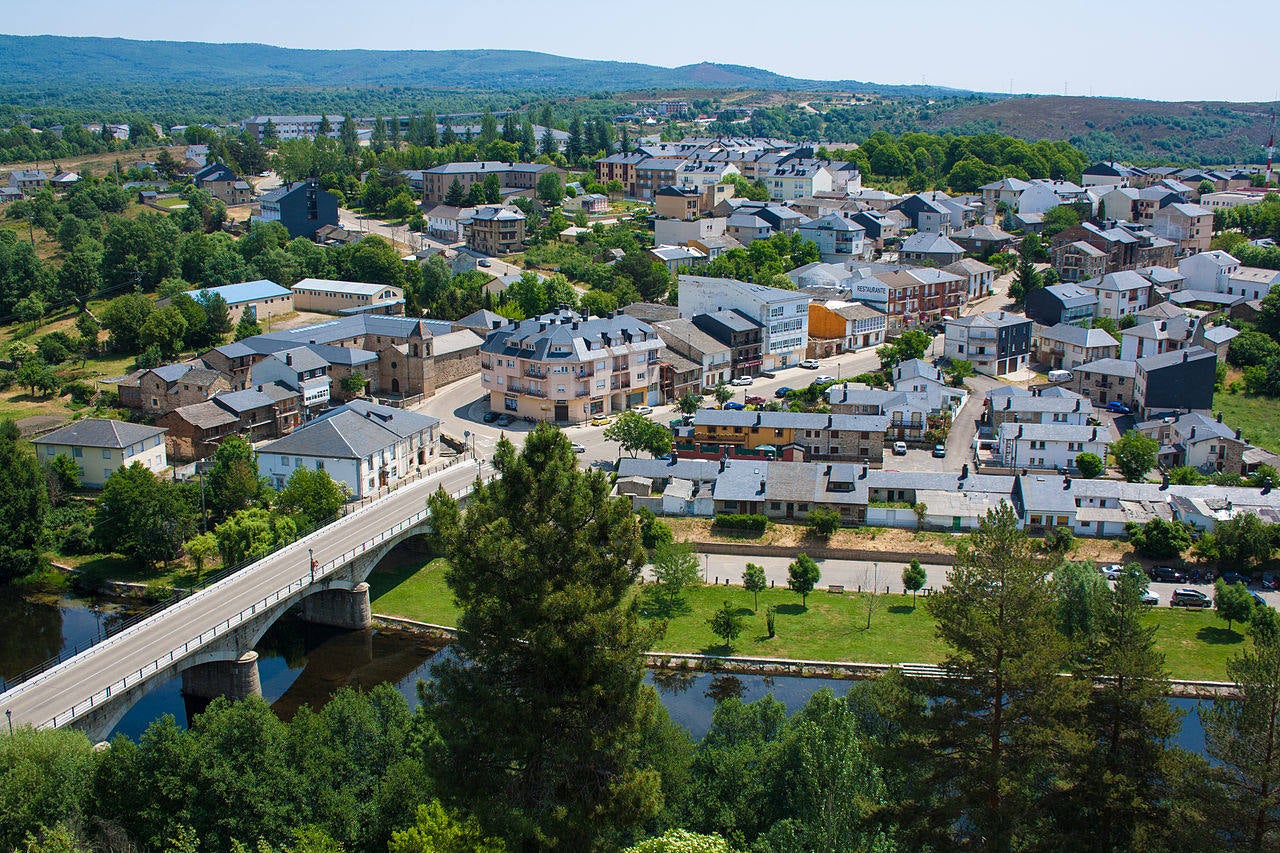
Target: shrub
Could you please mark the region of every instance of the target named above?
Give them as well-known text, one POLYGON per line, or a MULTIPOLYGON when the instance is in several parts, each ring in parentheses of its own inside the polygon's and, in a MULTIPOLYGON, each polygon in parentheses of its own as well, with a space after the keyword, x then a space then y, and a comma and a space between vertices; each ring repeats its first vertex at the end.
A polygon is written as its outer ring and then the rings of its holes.
POLYGON ((78 405, 87 405, 91 400, 94 393, 94 389, 89 383, 79 380, 75 380, 66 383, 62 386, 61 393, 70 396, 72 402, 78 405))
POLYGON ((718 513, 715 518, 715 525, 723 528, 760 533, 766 529, 768 522, 767 516, 757 514, 740 514, 718 513))
POLYGON ((812 534, 824 538, 828 538, 836 532, 840 525, 840 516, 838 512, 828 507, 815 507, 807 516, 807 525, 812 534))

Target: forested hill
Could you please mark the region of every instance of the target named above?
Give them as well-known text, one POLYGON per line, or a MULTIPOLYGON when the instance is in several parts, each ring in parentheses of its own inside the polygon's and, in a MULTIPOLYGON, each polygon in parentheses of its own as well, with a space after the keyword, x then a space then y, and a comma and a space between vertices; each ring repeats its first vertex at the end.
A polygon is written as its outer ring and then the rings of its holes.
POLYGON ((291 49, 259 44, 222 44, 77 37, 0 35, 0 89, 13 94, 46 93, 53 97, 69 87, 124 86, 238 87, 263 88, 286 87, 418 87, 442 90, 533 90, 579 92, 690 88, 796 90, 809 89, 844 90, 891 95, 935 96, 959 91, 932 86, 900 86, 850 81, 806 81, 751 67, 706 62, 674 68, 623 62, 576 59, 529 51, 497 50, 400 51, 291 49))

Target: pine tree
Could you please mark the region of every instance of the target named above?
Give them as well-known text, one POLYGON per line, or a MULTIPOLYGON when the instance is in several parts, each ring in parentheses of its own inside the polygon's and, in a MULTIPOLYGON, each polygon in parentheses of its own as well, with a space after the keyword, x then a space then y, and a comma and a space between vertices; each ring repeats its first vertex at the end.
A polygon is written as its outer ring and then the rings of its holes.
POLYGON ((1201 712, 1208 755, 1219 763, 1211 769, 1216 795, 1214 813, 1226 849, 1265 851, 1280 848, 1280 629, 1274 609, 1260 607, 1251 630, 1254 646, 1227 662, 1228 678, 1239 686, 1236 695, 1215 697, 1211 708, 1201 712))
POLYGON ((352 156, 356 153, 358 146, 358 138, 357 129, 352 115, 348 113, 344 117, 339 134, 339 138, 344 151, 348 156, 352 156))
POLYGON ((483 116, 479 136, 479 143, 483 146, 487 145, 497 139, 498 132, 497 121, 490 109, 487 108, 483 116))
POLYGON ((537 155, 537 143, 533 123, 531 118, 527 113, 523 119, 520 129, 520 137, 519 141, 520 149, 520 156, 523 161, 530 161, 537 155))
POLYGON ((332 133, 333 131, 332 125, 327 114, 321 114, 317 132, 317 137, 325 137, 332 133))
POLYGON ((903 798, 912 804, 897 815, 911 848, 954 849, 983 838, 985 850, 1016 850, 1044 833, 1050 821, 1043 805, 1064 759, 1074 751, 1067 721, 1078 713, 1082 703, 1080 685, 1059 675, 1068 661, 1069 647, 1057 627, 1055 602, 1036 546, 1021 529, 1014 510, 1004 502, 984 516, 967 547, 962 545, 942 591, 927 598, 925 607, 938 622, 938 633, 949 649, 944 666, 950 677, 927 682, 923 689, 928 702, 914 729, 910 764, 900 767, 912 789, 903 798))
POLYGON ((631 150, 631 146, 627 127, 624 123, 620 129, 619 144, 619 150, 623 153, 629 153, 631 150))
POLYGON ((572 118, 569 127, 569 136, 566 145, 565 154, 571 163, 576 163, 584 152, 583 125, 580 117, 576 112, 572 118))
POLYGON ((424 705, 439 739, 435 769, 449 799, 464 804, 492 830, 505 836, 511 849, 598 850, 601 840, 653 816, 662 801, 656 773, 637 769, 642 745, 638 729, 644 653, 652 638, 640 624, 632 588, 644 559, 639 530, 628 500, 609 497, 610 484, 601 472, 580 470, 568 439, 553 427, 539 423, 518 455, 507 439, 500 440, 493 461, 502 478, 476 488, 464 513, 442 490, 430 499, 436 538, 451 562, 445 578, 461 608, 456 658, 434 667, 435 681, 421 688, 424 705))
POLYGON ((541 140, 540 149, 540 153, 544 155, 551 156, 558 152, 559 146, 552 129, 548 126, 544 131, 541 140))
POLYGON ((400 117, 397 115, 389 118, 386 123, 386 136, 387 142, 392 149, 398 149, 398 144, 400 137, 400 117))
POLYGON ((514 112, 509 112, 504 115, 502 123, 501 135, 502 140, 514 144, 518 144, 520 140, 520 129, 516 113, 514 112))
POLYGON ((1083 722, 1085 751, 1069 764, 1068 783, 1058 818, 1063 830, 1062 849, 1123 850, 1143 849, 1143 836, 1165 822, 1162 793, 1165 789, 1166 742, 1178 731, 1178 715, 1164 698, 1167 675, 1163 655, 1155 647, 1156 627, 1141 624, 1146 579, 1137 567, 1131 567, 1107 593, 1095 640, 1083 648, 1078 676, 1090 684, 1083 722))
POLYGON ((438 146, 440 141, 438 125, 436 114, 433 111, 429 110, 424 113, 422 121, 422 131, 423 135, 422 142, 425 146, 433 148, 438 146))
POLYGON ((376 152, 380 152, 385 149, 387 137, 386 128, 386 123, 383 117, 380 116, 376 118, 370 141, 372 146, 376 152))
POLYGON ((455 176, 452 181, 445 197, 445 204, 454 207, 460 207, 465 206, 467 197, 466 191, 463 188, 459 178, 455 176))
POLYGON ((263 127, 261 144, 267 148, 275 148, 279 141, 279 136, 277 127, 272 119, 268 117, 267 121, 263 127))

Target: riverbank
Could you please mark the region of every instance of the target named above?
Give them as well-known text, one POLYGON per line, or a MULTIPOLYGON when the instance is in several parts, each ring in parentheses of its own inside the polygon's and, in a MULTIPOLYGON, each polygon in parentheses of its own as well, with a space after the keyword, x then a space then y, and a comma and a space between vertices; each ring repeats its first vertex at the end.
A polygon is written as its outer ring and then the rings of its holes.
MULTIPOLYGON (((662 614, 638 591, 646 620, 665 620, 667 630, 655 646, 656 655, 695 655, 737 661, 755 658, 823 663, 843 661, 882 666, 906 663, 939 664, 946 650, 937 636, 935 624, 923 606, 924 599, 899 594, 878 596, 871 602, 865 594, 813 591, 804 606, 799 596, 780 587, 760 593, 758 609, 753 596, 739 586, 697 586, 686 591, 686 607, 677 613, 662 614), (730 650, 711 632, 708 620, 727 601, 744 619, 744 631, 730 650), (775 637, 768 637, 765 613, 768 606, 775 605, 775 637)), ((1155 645, 1166 657, 1166 664, 1172 678, 1190 683, 1226 681, 1226 659, 1248 647, 1242 630, 1230 630, 1214 612, 1155 607, 1144 616, 1145 623, 1156 627, 1155 645)), ((392 554, 369 578, 374 613, 437 626, 457 625, 458 610, 444 579, 445 561, 437 558, 424 563, 420 556, 392 554)))

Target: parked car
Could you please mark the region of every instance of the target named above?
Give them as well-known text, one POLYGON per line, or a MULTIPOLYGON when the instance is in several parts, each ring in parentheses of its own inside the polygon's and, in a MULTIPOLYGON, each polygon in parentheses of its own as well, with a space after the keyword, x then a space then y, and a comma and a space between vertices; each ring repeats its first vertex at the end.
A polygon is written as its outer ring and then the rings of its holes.
POLYGON ((1124 568, 1121 564, 1111 564, 1099 567, 1100 573, 1108 580, 1116 580, 1123 574, 1124 568))
POLYGON ((1048 371, 1048 382, 1058 384, 1070 381, 1073 375, 1071 371, 1064 369, 1057 369, 1048 371))
POLYGON ((492 266, 491 260, 487 259, 481 259, 477 262, 479 267, 488 268, 492 266))
POLYGON ((590 422, 592 426, 607 426, 611 419, 606 415, 601 414, 593 417, 590 422))
POLYGON ((816 377, 813 384, 818 384, 834 382, 836 381, 836 378, 832 376, 823 374, 816 377))
POLYGON ((1152 580, 1162 582, 1174 582, 1172 583, 1186 582, 1187 579, 1184 573, 1167 566, 1156 566, 1149 571, 1148 575, 1152 580))
POLYGON ((731 381, 731 385, 740 387, 745 386, 749 386, 753 384, 753 379, 751 376, 743 375, 735 378, 731 381))
POLYGON ((1174 590, 1171 596, 1170 606, 1177 606, 1206 608, 1212 606, 1212 600, 1204 592, 1190 588, 1182 587, 1174 590))
POLYGON ((653 411, 652 407, 647 405, 641 405, 633 408, 633 411, 638 414, 646 416, 650 415, 653 411))
POLYGON ((745 404, 734 401, 730 401, 725 403, 723 408, 726 410, 745 410, 745 404))
POLYGON ((775 397, 779 399, 785 398, 793 389, 786 386, 782 386, 775 390, 775 397))
POLYGON ((1105 405, 1106 411, 1118 414, 1130 414, 1132 410, 1126 405, 1119 401, 1111 401, 1105 405))
POLYGON ((1223 582, 1229 585, 1233 585, 1239 583, 1248 586, 1252 583, 1252 578, 1233 572, 1226 572, 1221 575, 1223 582))
POLYGON ((946 454, 946 448, 945 444, 935 444, 932 451, 932 456, 935 458, 945 458, 946 454))
POLYGON ((799 363, 799 367, 807 369, 818 369, 821 363, 816 359, 805 359, 799 363))
POLYGON ((575 453, 581 454, 586 452, 586 448, 584 445, 577 443, 573 443, 572 448, 575 453))
POLYGON ((894 455, 903 456, 907 455, 907 446, 905 442, 901 441, 895 441, 892 446, 892 451, 894 455))
POLYGON ((1270 607, 1259 593, 1255 592, 1251 592, 1250 594, 1256 606, 1263 607, 1270 607))
POLYGON ((498 426, 507 426, 514 422, 514 417, 509 414, 503 413, 497 417, 496 422, 498 426))
POLYGON ((497 420, 499 416, 497 412, 489 411, 483 415, 482 420, 485 423, 492 423, 497 420))
POLYGON ((1141 601, 1142 604, 1152 606, 1158 605, 1159 601, 1158 596, 1149 590, 1142 592, 1141 601))
POLYGON ((763 405, 766 401, 764 397, 759 395, 753 395, 749 394, 744 397, 745 404, 750 405, 763 405))

